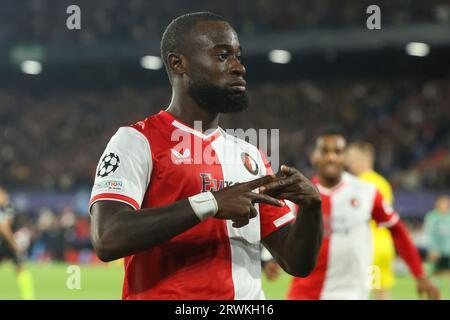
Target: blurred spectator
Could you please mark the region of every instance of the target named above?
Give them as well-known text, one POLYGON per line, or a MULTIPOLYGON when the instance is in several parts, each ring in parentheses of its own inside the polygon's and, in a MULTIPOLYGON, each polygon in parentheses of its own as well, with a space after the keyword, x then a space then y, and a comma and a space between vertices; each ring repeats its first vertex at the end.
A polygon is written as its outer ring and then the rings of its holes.
MULTIPOLYGON (((349 140, 367 140, 375 146, 377 156, 376 169, 390 180, 394 186, 415 190, 422 188, 444 189, 450 185, 450 82, 446 80, 433 80, 423 81, 408 79, 377 80, 373 79, 331 79, 324 81, 282 83, 261 83, 249 87, 249 108, 244 115, 223 115, 222 128, 280 128, 280 160, 302 169, 308 176, 311 172, 308 155, 314 137, 326 124, 337 123, 344 128, 349 140)), ((95 170, 99 157, 99 146, 104 146, 118 127, 138 121, 164 108, 170 100, 170 90, 166 87, 153 87, 149 90, 122 87, 117 90, 102 92, 71 90, 61 91, 35 96, 22 92, 0 90, 0 123, 1 131, 0 158, 0 181, 9 187, 26 189, 63 190, 73 190, 80 187, 91 188, 95 170)))
POLYGON ((43 209, 40 214, 37 225, 37 247, 44 251, 41 259, 45 260, 64 261, 64 236, 63 231, 57 218, 51 210, 47 209, 43 209))
POLYGON ((15 234, 19 239, 27 235, 31 250, 30 259, 36 261, 56 261, 85 262, 91 262, 94 255, 92 251, 92 245, 90 241, 90 230, 89 219, 84 216, 77 215, 71 207, 66 207, 58 215, 46 208, 42 208, 39 213, 37 219, 34 223, 28 219, 22 219, 16 223, 16 229, 18 229, 15 234), (79 256, 84 250, 87 256, 86 261, 79 261, 79 256))
MULTIPOLYGON (((106 0, 90 1, 86 0, 70 1, 33 0, 13 1, 2 0, 0 14, 0 41, 34 41, 49 43, 69 41, 87 44, 103 41, 130 41, 144 43, 150 39, 158 38, 170 20, 184 13, 196 11, 211 11, 227 18, 241 35, 262 34, 324 28, 334 28, 365 25, 366 8, 374 2, 366 0, 348 0, 344 2, 338 2, 327 0, 305 0, 301 1, 283 0, 274 1, 258 0, 225 1, 211 0, 198 0, 194 1, 178 0, 151 1, 141 0, 122 1, 116 0, 106 0), (70 32, 64 27, 67 17, 66 8, 75 3, 82 9, 82 32, 70 32)), ((447 0, 392 0, 379 3, 382 11, 383 26, 401 26, 413 23, 450 23, 450 6, 447 0)))

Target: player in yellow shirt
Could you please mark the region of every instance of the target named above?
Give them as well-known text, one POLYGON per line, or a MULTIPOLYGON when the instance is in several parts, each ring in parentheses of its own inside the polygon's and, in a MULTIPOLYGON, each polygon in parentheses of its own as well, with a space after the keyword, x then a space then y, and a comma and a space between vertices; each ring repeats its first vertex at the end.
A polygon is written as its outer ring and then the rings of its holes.
MULTIPOLYGON (((374 295, 377 300, 386 300, 390 299, 390 290, 393 286, 395 281, 395 277, 393 269, 393 262, 395 258, 395 251, 392 237, 387 229, 382 227, 377 227, 373 220, 370 223, 373 236, 374 252, 374 256, 373 265, 379 268, 380 274, 379 288, 374 289, 374 295)), ((349 145, 346 154, 346 164, 349 171, 364 180, 375 185, 378 189, 389 206, 393 204, 393 194, 391 186, 388 181, 374 170, 374 148, 370 143, 364 142, 356 142, 349 145)))

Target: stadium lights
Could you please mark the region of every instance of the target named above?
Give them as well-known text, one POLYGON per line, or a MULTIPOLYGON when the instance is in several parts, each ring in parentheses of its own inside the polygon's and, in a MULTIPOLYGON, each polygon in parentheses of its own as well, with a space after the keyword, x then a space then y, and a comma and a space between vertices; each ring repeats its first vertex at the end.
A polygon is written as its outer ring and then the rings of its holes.
POLYGON ((406 45, 405 49, 408 55, 414 56, 421 57, 427 56, 429 54, 430 48, 428 44, 419 42, 411 42, 406 45))
POLYGON ((140 63, 141 65, 144 69, 157 70, 161 69, 163 65, 163 63, 160 57, 156 56, 146 55, 141 58, 140 63))
POLYGON ((270 61, 274 63, 285 64, 289 63, 291 59, 291 54, 289 51, 276 49, 275 50, 271 50, 268 55, 270 61))
POLYGON ((24 60, 26 61, 22 61, 20 65, 21 71, 25 73, 25 74, 34 75, 40 74, 42 70, 42 65, 40 62, 32 60, 24 60))

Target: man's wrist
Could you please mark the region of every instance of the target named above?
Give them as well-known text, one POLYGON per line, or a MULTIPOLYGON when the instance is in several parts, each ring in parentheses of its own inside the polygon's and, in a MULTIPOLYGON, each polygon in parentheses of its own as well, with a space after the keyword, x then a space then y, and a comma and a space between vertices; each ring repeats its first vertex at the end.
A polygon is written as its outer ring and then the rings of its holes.
POLYGON ((197 217, 202 221, 209 217, 212 217, 216 215, 218 211, 218 205, 216 200, 213 194, 209 192, 203 192, 193 196, 189 197, 188 199, 193 210, 197 217))
POLYGON ((316 209, 320 209, 322 204, 322 200, 320 198, 316 199, 317 198, 309 199, 303 199, 305 198, 297 200, 297 203, 300 209, 312 209, 312 210, 316 209))
POLYGON ((421 274, 415 277, 417 281, 426 280, 428 279, 428 276, 424 273, 421 274))

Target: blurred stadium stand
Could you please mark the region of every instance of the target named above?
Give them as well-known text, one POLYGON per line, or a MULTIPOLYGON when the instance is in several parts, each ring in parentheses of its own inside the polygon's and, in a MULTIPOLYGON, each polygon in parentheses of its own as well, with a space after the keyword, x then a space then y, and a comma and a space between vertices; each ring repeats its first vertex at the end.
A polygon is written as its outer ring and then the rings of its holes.
POLYGON ((432 207, 435 196, 450 189, 450 36, 450 2, 442 0, 338 1, 324 0, 288 1, 247 0, 237 1, 146 1, 142 0, 70 1, 31 0, 17 1, 0 0, 0 184, 10 189, 17 207, 38 222, 44 210, 52 210, 58 217, 68 207, 79 215, 85 215, 96 164, 107 141, 119 126, 135 122, 164 108, 170 100, 170 87, 163 69, 147 70, 141 67, 140 60, 143 55, 159 55, 159 39, 168 21, 182 13, 201 10, 213 11, 229 19, 239 32, 249 85, 250 108, 244 116, 223 116, 222 128, 280 128, 280 161, 295 165, 309 175, 313 173, 308 158, 314 136, 329 123, 339 124, 344 128, 350 140, 364 139, 374 143, 377 151, 377 169, 393 183, 399 212, 405 217, 420 218, 432 207), (382 30, 369 31, 366 27, 366 6, 375 3, 381 7, 382 30), (74 3, 81 7, 82 30, 70 31, 66 28, 66 7, 74 3), (271 49, 288 49, 292 56, 289 64, 274 64, 266 57, 271 49), (430 48, 429 54, 422 57, 406 55, 405 45, 411 42, 425 42, 430 48), (20 68, 25 60, 39 61, 43 71, 36 75, 25 74, 20 68))

